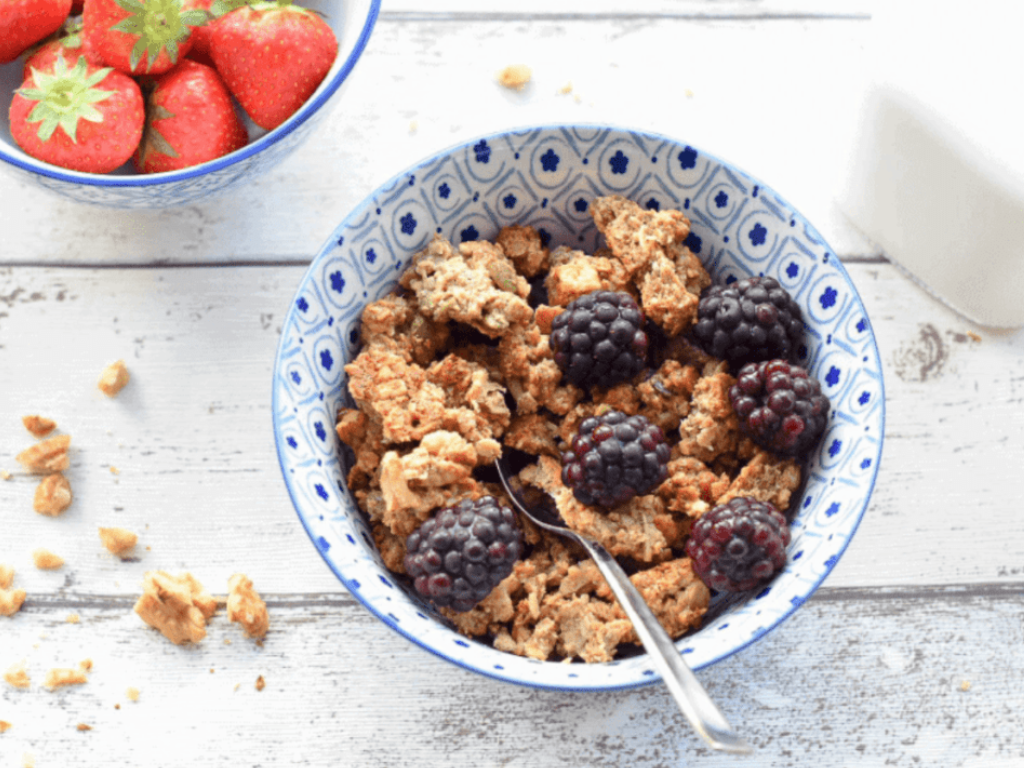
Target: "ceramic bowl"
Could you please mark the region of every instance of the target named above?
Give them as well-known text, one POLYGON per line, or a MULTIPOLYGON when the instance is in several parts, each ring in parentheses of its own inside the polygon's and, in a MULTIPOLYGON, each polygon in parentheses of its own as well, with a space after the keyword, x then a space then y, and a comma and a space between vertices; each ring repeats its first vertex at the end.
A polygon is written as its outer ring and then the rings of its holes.
POLYGON ((228 155, 184 170, 155 174, 136 174, 129 163, 110 174, 93 174, 67 170, 39 161, 24 153, 12 139, 7 117, 14 90, 20 86, 23 61, 19 59, 0 68, 0 165, 48 190, 79 202, 124 209, 156 209, 194 203, 249 181, 281 161, 301 144, 339 101, 355 66, 366 46, 377 19, 381 0, 302 0, 301 5, 321 12, 338 37, 339 53, 328 75, 315 92, 299 110, 280 126, 269 132, 259 128, 246 117, 242 119, 249 132, 250 144, 228 155))
POLYGON ((422 647, 462 667, 501 680, 544 688, 586 690, 626 688, 659 679, 644 654, 600 664, 541 662, 507 654, 457 634, 382 564, 367 524, 345 486, 346 468, 333 427, 337 407, 348 404, 344 366, 358 353, 358 331, 362 307, 392 290, 413 254, 439 232, 453 242, 493 237, 504 224, 530 223, 552 247, 565 243, 592 253, 600 238, 587 209, 595 197, 615 192, 650 208, 684 210, 693 223, 688 243, 718 283, 760 273, 778 278, 802 307, 808 331, 800 360, 820 382, 833 407, 826 433, 810 463, 806 483, 793 504, 795 512, 787 565, 766 590, 730 599, 716 595, 702 628, 676 643, 694 669, 711 665, 757 640, 803 605, 837 563, 865 513, 879 467, 884 429, 883 370, 867 313, 847 272, 815 228, 767 185, 696 147, 662 136, 605 126, 577 125, 532 128, 482 137, 445 150, 395 176, 344 217, 305 274, 286 313, 273 376, 273 423, 280 466, 294 506, 316 549, 348 590, 385 624, 422 647))

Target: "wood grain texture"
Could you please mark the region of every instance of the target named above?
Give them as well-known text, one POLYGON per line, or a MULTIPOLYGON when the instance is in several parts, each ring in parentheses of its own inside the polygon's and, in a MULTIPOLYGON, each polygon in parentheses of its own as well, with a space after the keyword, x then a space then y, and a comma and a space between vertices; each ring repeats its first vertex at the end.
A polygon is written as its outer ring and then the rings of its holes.
POLYGON ((455 668, 398 637, 347 596, 291 595, 271 600, 271 632, 259 649, 220 614, 212 619, 207 638, 195 647, 175 647, 131 613, 131 600, 42 598, 15 618, 16 642, 0 649, 0 667, 24 659, 34 684, 27 692, 0 686, 0 717, 14 727, 0 738, 0 765, 15 765, 24 751, 34 754, 37 766, 116 764, 173 768, 184 765, 401 767, 406 766, 746 766, 764 768, 803 768, 808 765, 974 768, 1012 768, 1024 762, 1024 724, 1019 717, 1024 656, 1006 651, 1024 642, 1021 599, 1018 591, 943 589, 904 594, 883 590, 826 590, 758 644, 698 674, 710 693, 758 752, 748 759, 712 754, 693 735, 660 684, 629 691, 578 694, 533 690, 492 681, 455 668), (50 693, 38 685, 50 666, 74 666, 87 657, 95 663, 87 684, 50 693), (141 691, 137 704, 125 698, 130 685, 141 691), (62 621, 72 610, 82 618, 78 625, 62 621), (254 690, 259 675, 267 682, 264 691, 254 690), (92 725, 93 731, 77 732, 77 723, 92 725))
MULTIPOLYGON (((205 264, 215 262, 309 262, 348 211, 393 175, 444 148, 480 135, 515 127, 562 122, 604 122, 672 136, 732 162, 777 190, 806 216, 840 255, 873 255, 879 253, 835 209, 832 180, 842 148, 844 100, 864 70, 863 47, 871 26, 860 19, 777 18, 769 23, 745 17, 745 11, 765 4, 734 2, 723 6, 730 19, 586 17, 547 18, 493 16, 462 21, 444 12, 463 6, 437 4, 428 19, 383 14, 340 102, 309 141, 281 165, 227 197, 179 209, 125 213, 63 201, 6 173, 0 175, 5 225, 0 264, 205 264), (528 63, 534 79, 522 94, 498 86, 496 73, 511 63, 528 63)), ((721 3, 683 4, 716 10, 721 3)), ((550 10, 580 6, 551 2, 550 10)))

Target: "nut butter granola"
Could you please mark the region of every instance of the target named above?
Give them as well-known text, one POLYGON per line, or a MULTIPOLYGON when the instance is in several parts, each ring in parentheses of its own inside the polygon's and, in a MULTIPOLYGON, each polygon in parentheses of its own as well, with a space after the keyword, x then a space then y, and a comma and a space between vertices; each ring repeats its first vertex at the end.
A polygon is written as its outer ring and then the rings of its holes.
MULTIPOLYGON (((515 482, 529 502, 552 502, 569 527, 601 542, 623 565, 672 638, 698 628, 710 602, 710 590, 697 575, 685 549, 693 523, 716 506, 739 496, 758 498, 785 511, 802 478, 798 460, 771 454, 746 438, 728 397, 735 372, 691 343, 688 333, 696 321, 701 293, 712 281, 700 261, 685 245, 690 223, 680 211, 648 211, 621 196, 594 199, 590 212, 607 245, 591 255, 562 246, 549 251, 531 226, 515 225, 501 229, 493 242, 465 242, 457 247, 439 236, 412 259, 396 293, 369 304, 362 315, 360 354, 345 367, 354 407, 339 409, 335 431, 349 450, 348 485, 371 528, 387 568, 405 575, 406 540, 440 509, 462 499, 504 498, 492 464, 504 454, 515 467, 515 482), (566 479, 563 458, 578 431, 611 410, 664 436, 662 480, 654 487, 608 509, 584 503, 566 479), (568 326, 576 350, 592 348, 615 366, 614 355, 652 348, 641 373, 603 386, 577 387, 563 371, 575 360, 557 360, 551 339, 553 321, 565 312, 573 313, 568 326), (592 311, 601 328, 575 318, 596 291, 629 295, 612 302, 632 325, 624 325, 601 307, 592 311), (632 345, 601 353, 599 345, 627 329, 632 345)), ((521 520, 525 547, 510 574, 470 610, 437 609, 463 634, 485 640, 500 650, 537 659, 611 661, 640 642, 594 563, 571 544, 521 520)))

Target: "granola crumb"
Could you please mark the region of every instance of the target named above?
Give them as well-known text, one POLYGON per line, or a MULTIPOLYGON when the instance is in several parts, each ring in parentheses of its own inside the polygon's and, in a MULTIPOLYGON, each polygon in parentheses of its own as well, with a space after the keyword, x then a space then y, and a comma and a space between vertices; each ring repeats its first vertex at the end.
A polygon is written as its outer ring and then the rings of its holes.
POLYGON ((970 681, 965 679, 961 682, 960 687, 961 691, 965 692, 970 690, 972 685, 970 681))
POLYGON ((39 483, 34 494, 33 507, 36 512, 45 516, 56 517, 63 513, 70 505, 73 499, 70 484, 66 477, 58 472, 47 476, 39 483))
POLYGON ((111 465, 109 469, 110 473, 114 475, 118 475, 120 474, 120 470, 115 466, 111 465))
POLYGON ((216 602, 189 572, 175 577, 165 571, 149 571, 144 576, 143 593, 134 606, 135 612, 150 626, 158 630, 174 644, 197 643, 206 636, 206 621, 216 612, 216 602))
POLYGON ((71 438, 70 435, 64 434, 42 440, 17 455, 15 459, 30 472, 36 474, 50 474, 63 471, 69 468, 70 462, 68 451, 71 438))
POLYGON ((33 561, 36 568, 42 570, 55 570, 61 568, 65 562, 63 558, 44 548, 38 548, 32 552, 33 561))
POLYGON ((87 724, 83 723, 78 723, 76 727, 77 730, 82 732, 87 731, 91 731, 92 727, 87 724))
POLYGON ((121 708, 119 703, 115 703, 114 708, 116 710, 120 710, 120 708, 121 708))
POLYGON ((261 674, 257 679, 255 683, 255 689, 258 691, 262 691, 265 687, 265 682, 264 678, 261 674))
POLYGON ((4 674, 4 680, 11 686, 18 689, 28 689, 30 686, 30 678, 26 670, 24 660, 11 666, 4 674))
POLYGON ((87 672, 92 670, 93 666, 93 663, 91 659, 85 659, 79 665, 80 669, 87 672))
POLYGON ((11 723, 6 721, 0 720, 0 734, 4 733, 12 727, 11 723))
POLYGON ((75 613, 71 613, 65 618, 65 623, 72 624, 80 624, 80 618, 79 614, 75 613))
POLYGON ((11 479, 12 475, 9 471, 5 470, 0 470, 0 480, 6 481, 11 479))
POLYGON ((982 342, 982 337, 977 333, 972 331, 968 331, 966 335, 973 341, 978 342, 982 342))
POLYGON ((138 701, 140 696, 140 692, 137 688, 133 687, 129 687, 126 691, 126 697, 129 701, 136 702, 138 701))
POLYGON ((98 386, 107 396, 112 397, 117 395, 129 382, 129 374, 127 369, 123 360, 119 360, 105 368, 101 375, 98 386))
POLYGON ((86 672, 82 669, 58 668, 54 668, 48 671, 43 684, 48 690, 53 691, 58 688, 73 685, 80 685, 85 684, 88 680, 86 672))
POLYGON ((269 617, 265 603, 260 596, 253 588, 252 581, 243 574, 233 574, 228 581, 229 593, 227 600, 227 614, 230 621, 240 623, 248 636, 256 638, 264 638, 269 626, 269 617))
POLYGON ((35 761, 34 756, 30 753, 27 752, 23 754, 22 761, 23 768, 35 768, 35 761))
POLYGON ((229 639, 231 638, 224 638, 223 643, 225 645, 231 645, 232 643, 233 642, 229 639))
POLYGON ((498 82, 504 87, 513 90, 522 91, 530 81, 532 77, 532 71, 528 66, 521 64, 515 64, 506 67, 498 74, 498 82))
POLYGON ((13 567, 5 564, 0 564, 0 589, 7 589, 12 585, 15 572, 13 567))
POLYGON ((51 419, 36 415, 28 415, 21 418, 23 424, 28 431, 37 437, 44 437, 56 428, 56 422, 51 419))
POLYGON ((561 87, 558 91, 558 95, 566 95, 570 94, 573 90, 573 86, 571 82, 567 82, 566 84, 561 87))
POLYGON ((0 616, 4 616, 8 617, 12 616, 20 610, 26 597, 26 592, 21 589, 8 590, 4 588, 0 588, 0 616))
POLYGON ((110 552, 116 555, 121 555, 129 551, 136 545, 138 538, 136 534, 123 528, 111 527, 100 527, 98 530, 100 539, 104 547, 110 552))

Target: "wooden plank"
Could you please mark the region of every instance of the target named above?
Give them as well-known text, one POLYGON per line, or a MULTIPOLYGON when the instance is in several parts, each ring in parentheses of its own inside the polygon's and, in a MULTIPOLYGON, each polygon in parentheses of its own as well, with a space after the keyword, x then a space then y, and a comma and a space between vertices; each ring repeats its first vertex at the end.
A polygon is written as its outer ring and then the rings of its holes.
MULTIPOLYGON (((34 440, 20 425, 21 416, 35 412, 53 417, 72 437, 73 504, 61 519, 39 517, 30 508, 36 479, 19 474, 0 484, 0 562, 11 562, 29 591, 71 590, 97 594, 135 594, 145 570, 190 568, 216 589, 236 570, 249 570, 258 587, 270 592, 342 591, 299 526, 281 479, 272 440, 269 391, 279 326, 304 268, 286 267, 106 269, 7 268, 0 271, 0 470, 18 471, 14 456, 34 440), (137 562, 121 562, 101 549, 96 527, 119 524, 141 535, 137 562), (103 366, 124 357, 134 379, 117 399, 107 399, 94 386, 103 366), (43 573, 32 569, 29 553, 47 545, 69 561, 63 572, 43 573)), ((1020 584, 1024 551, 1024 527, 1019 494, 1006 491, 1024 464, 1024 333, 993 333, 974 328, 921 291, 889 264, 855 263, 848 267, 865 303, 881 348, 886 377, 888 422, 879 480, 865 520, 828 584, 839 587, 1006 582, 1020 584)))
POLYGON ((1020 592, 1005 590, 979 594, 952 589, 917 593, 829 590, 806 604, 782 626, 751 647, 698 675, 718 704, 758 751, 750 760, 710 753, 695 737, 660 684, 631 691, 574 694, 527 689, 485 679, 447 664, 394 634, 348 597, 288 596, 271 601, 272 631, 259 649, 221 615, 213 618, 207 638, 196 647, 176 647, 142 624, 126 599, 71 602, 54 599, 28 609, 2 630, 15 638, 0 649, 0 668, 25 658, 34 688, 20 692, 0 683, 0 717, 14 726, 0 737, 0 764, 16 766, 27 751, 39 766, 124 764, 156 768, 185 766, 490 766, 758 766, 762 768, 803 768, 807 766, 942 766, 946 768, 1012 768, 1024 762, 1024 722, 1020 717, 1024 655, 1007 652, 1023 643, 1020 592), (38 686, 50 666, 74 666, 87 657, 95 663, 86 685, 51 693, 38 686), (125 698, 129 685, 141 691, 137 704, 125 698), (72 609, 81 617, 80 625, 63 623, 72 609), (267 686, 259 693, 253 686, 262 674, 267 686), (78 722, 94 730, 77 732, 78 722))
MULTIPOLYGON (((839 255, 872 255, 878 252, 833 206, 835 165, 842 156, 842 132, 849 93, 864 69, 863 50, 871 25, 862 21, 781 19, 766 24, 750 19, 732 22, 678 18, 495 19, 452 23, 440 17, 413 21, 384 15, 337 108, 312 139, 284 163, 243 188, 202 205, 158 211, 122 212, 62 201, 7 172, 0 174, 5 226, 0 264, 203 264, 213 262, 308 262, 348 211, 391 176, 442 149, 477 136, 514 127, 562 122, 611 123, 676 137, 732 162, 772 186, 812 221, 839 255), (495 74, 509 64, 522 62, 533 68, 533 82, 522 94, 498 87, 495 74)), ((730 8, 762 7, 759 3, 731 3, 730 8)))

